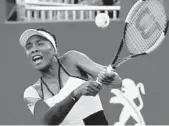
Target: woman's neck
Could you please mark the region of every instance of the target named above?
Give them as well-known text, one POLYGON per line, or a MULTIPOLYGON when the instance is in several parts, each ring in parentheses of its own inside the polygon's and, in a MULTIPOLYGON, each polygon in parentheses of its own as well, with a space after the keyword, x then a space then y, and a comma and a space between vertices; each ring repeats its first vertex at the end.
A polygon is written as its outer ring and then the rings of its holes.
POLYGON ((42 70, 40 70, 41 77, 45 79, 52 79, 53 78, 57 79, 58 75, 59 64, 56 58, 53 58, 52 63, 48 66, 42 70))

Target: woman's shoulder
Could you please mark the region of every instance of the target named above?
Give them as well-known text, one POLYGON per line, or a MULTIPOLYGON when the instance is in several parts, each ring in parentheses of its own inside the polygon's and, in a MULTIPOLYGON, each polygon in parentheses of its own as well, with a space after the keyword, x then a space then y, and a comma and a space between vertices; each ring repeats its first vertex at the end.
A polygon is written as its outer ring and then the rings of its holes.
POLYGON ((34 111, 35 105, 37 102, 38 101, 41 99, 38 94, 36 90, 35 90, 33 86, 30 86, 26 88, 23 95, 23 99, 26 105, 34 116, 34 111))
POLYGON ((33 86, 30 86, 26 88, 24 92, 23 99, 26 105, 30 110, 32 113, 33 115, 34 113, 34 107, 38 100, 39 101, 41 99, 36 90, 33 86))
POLYGON ((84 56, 85 54, 79 51, 75 50, 71 50, 67 52, 62 56, 69 58, 77 58, 77 56, 84 56))
POLYGON ((41 80, 39 80, 34 84, 32 85, 27 87, 24 91, 23 96, 24 100, 26 98, 38 98, 39 100, 40 97, 36 89, 38 86, 39 88, 39 81, 41 80))
POLYGON ((65 54, 61 56, 61 60, 64 62, 74 63, 78 63, 76 62, 84 58, 85 57, 86 57, 88 56, 83 53, 76 50, 71 50, 65 53, 65 54))
POLYGON ((33 86, 30 86, 26 88, 23 94, 23 97, 26 98, 30 97, 35 98, 40 98, 36 90, 33 86))
POLYGON ((70 75, 75 76, 81 77, 81 75, 82 77, 81 72, 79 68, 80 65, 78 64, 82 64, 78 61, 82 60, 83 63, 84 60, 83 59, 84 55, 83 57, 84 54, 78 51, 75 50, 71 50, 67 52, 63 55, 62 56, 59 61, 60 61, 62 65, 65 69, 70 75))

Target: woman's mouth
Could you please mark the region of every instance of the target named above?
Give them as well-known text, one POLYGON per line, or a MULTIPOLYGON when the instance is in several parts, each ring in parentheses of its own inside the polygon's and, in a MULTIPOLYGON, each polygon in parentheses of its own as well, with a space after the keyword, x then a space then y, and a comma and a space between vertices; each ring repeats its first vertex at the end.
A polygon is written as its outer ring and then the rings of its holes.
POLYGON ((36 64, 38 64, 43 60, 43 56, 39 55, 36 55, 32 57, 32 61, 36 64))

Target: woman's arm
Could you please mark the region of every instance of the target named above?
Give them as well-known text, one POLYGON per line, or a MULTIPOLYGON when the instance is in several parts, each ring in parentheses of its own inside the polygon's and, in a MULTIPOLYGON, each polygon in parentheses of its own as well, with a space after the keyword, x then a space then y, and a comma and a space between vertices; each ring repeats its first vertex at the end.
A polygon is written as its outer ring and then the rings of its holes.
POLYGON ((77 101, 76 97, 75 97, 73 92, 68 96, 65 99, 59 103, 55 104, 52 108, 51 107, 45 115, 44 118, 44 124, 49 125, 59 125, 64 119, 72 108, 76 102, 77 101))
POLYGON ((107 67, 97 63, 90 59, 89 57, 82 53, 77 51, 71 50, 73 51, 69 51, 67 54, 68 59, 69 63, 74 64, 75 67, 82 70, 92 77, 93 80, 96 80, 98 76, 98 81, 103 84, 108 86, 109 85, 117 85, 121 84, 121 79, 118 74, 118 72, 117 74, 114 70, 108 71, 107 72, 107 67))
POLYGON ((56 103, 53 107, 49 109, 47 113, 45 114, 44 119, 44 124, 51 125, 59 125, 65 118, 75 104, 82 95, 90 96, 94 96, 98 94, 98 93, 102 87, 101 88, 100 84, 99 84, 94 81, 87 81, 81 85, 77 88, 68 96, 62 101, 60 103, 56 103))
POLYGON ((70 64, 70 61, 72 65, 73 63, 76 67, 81 69, 91 76, 93 79, 93 80, 97 80, 96 79, 98 75, 104 67, 105 66, 101 66, 103 65, 97 63, 92 60, 86 55, 80 52, 73 50, 70 51, 66 54, 68 58, 67 60, 68 60, 70 64))

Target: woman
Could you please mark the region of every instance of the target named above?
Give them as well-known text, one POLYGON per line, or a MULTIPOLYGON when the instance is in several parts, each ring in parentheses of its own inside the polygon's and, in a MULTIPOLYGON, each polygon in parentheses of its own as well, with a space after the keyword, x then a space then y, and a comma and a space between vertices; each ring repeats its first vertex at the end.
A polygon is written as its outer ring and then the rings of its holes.
POLYGON ((107 72, 105 67, 92 61, 89 57, 77 51, 70 51, 61 56, 58 56, 56 39, 54 35, 43 29, 28 29, 21 35, 20 39, 20 43, 25 50, 28 58, 31 62, 34 68, 38 70, 41 76, 39 80, 33 85, 27 88, 24 93, 24 98, 25 102, 32 113, 35 114, 37 108, 35 106, 38 101, 42 101, 49 106, 49 110, 45 113, 42 119, 43 120, 43 124, 54 125, 64 124, 69 125, 108 125, 107 121, 103 112, 103 108, 98 94, 102 87, 100 84, 95 81, 98 76, 98 80, 104 85, 114 84, 116 80, 120 81, 118 74, 113 71, 107 72))

